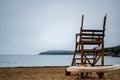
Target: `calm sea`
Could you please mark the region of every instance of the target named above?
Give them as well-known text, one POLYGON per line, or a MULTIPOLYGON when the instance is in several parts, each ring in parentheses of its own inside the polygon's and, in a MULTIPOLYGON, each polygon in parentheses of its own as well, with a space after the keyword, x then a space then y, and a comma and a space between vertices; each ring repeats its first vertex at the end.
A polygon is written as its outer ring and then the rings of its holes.
MULTIPOLYGON (((25 67, 40 66, 70 66, 72 59, 73 55, 0 55, 0 67, 25 67)), ((105 56, 105 64, 108 65, 120 64, 120 59, 119 57, 115 57, 105 56)))

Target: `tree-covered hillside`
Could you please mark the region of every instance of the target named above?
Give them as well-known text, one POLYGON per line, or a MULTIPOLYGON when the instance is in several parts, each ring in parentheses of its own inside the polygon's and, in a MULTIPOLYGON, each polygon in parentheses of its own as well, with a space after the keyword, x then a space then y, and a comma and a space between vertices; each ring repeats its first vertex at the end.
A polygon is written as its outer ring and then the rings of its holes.
POLYGON ((120 53, 120 45, 118 46, 106 48, 103 50, 106 52, 116 53, 120 53))
POLYGON ((54 50, 52 51, 48 51, 39 53, 39 55, 73 55, 74 52, 72 51, 58 50, 54 50))
MULTIPOLYGON (((111 47, 106 48, 104 49, 105 55, 106 56, 110 56, 119 57, 120 55, 120 44, 119 46, 111 47)), ((52 51, 48 51, 39 53, 39 55, 73 55, 74 53, 74 51, 70 51, 62 50, 54 50, 52 51)), ((90 54, 89 53, 89 55, 90 55, 90 54)))

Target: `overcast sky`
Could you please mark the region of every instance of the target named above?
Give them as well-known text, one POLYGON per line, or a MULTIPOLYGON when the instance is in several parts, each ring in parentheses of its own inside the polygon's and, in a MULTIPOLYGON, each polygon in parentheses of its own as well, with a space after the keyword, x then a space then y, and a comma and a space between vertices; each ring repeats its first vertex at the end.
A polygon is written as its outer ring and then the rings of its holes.
POLYGON ((120 0, 0 0, 0 54, 37 54, 40 52, 51 50, 74 50, 75 43, 75 34, 79 32, 80 25, 82 13, 83 14, 85 15, 84 25, 84 28, 98 29, 102 29, 104 15, 107 13, 106 33, 105 40, 105 47, 108 47, 120 45, 120 38, 119 34, 120 26, 120 0))

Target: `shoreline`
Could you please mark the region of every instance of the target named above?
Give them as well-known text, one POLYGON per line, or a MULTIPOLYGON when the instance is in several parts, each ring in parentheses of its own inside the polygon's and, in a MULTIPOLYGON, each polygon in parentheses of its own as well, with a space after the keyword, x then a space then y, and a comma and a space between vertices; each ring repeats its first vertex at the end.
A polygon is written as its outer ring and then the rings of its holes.
MULTIPOLYGON (((6 68, 0 68, 0 80, 76 80, 76 76, 66 76, 65 73, 65 69, 69 66, 38 66, 40 67, 36 66, 38 67, 22 67, 6 68)), ((119 76, 120 72, 120 69, 118 70, 113 71, 105 72, 104 78, 103 79, 99 79, 97 75, 95 74, 97 73, 92 73, 90 78, 84 79, 79 79, 82 80, 119 80, 120 78, 120 74, 119 76)))
MULTIPOLYGON (((66 65, 62 66, 22 66, 10 67, 0 67, 0 69, 9 68, 54 68, 58 67, 56 68, 63 67, 70 67, 70 65, 66 65)), ((106 66, 113 66, 111 65, 103 65, 106 66)), ((98 64, 97 66, 99 66, 98 64)))
POLYGON ((5 69, 9 68, 7 69, 12 68, 10 69, 17 68, 55 68, 66 67, 70 67, 68 66, 19 66, 17 67, 0 67, 0 69, 5 69))

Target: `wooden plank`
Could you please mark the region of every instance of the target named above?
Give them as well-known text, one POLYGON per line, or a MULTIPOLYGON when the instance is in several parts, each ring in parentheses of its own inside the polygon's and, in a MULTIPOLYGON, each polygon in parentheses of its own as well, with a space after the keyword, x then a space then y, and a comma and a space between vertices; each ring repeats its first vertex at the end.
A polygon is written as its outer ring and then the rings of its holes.
POLYGON ((103 30, 94 30, 86 29, 81 30, 84 32, 103 32, 103 30))
MULTIPOLYGON (((81 60, 81 58, 74 58, 77 60, 81 60)), ((93 60, 95 58, 89 58, 87 59, 93 60)), ((87 58, 82 58, 85 59, 87 58)))
POLYGON ((88 41, 82 40, 84 41, 80 41, 84 44, 89 44, 93 45, 100 44, 103 42, 101 41, 88 41))
POLYGON ((100 39, 100 40, 104 38, 91 37, 87 37, 83 36, 85 37, 81 37, 81 39, 96 39, 94 40, 100 39))
MULTIPOLYGON (((84 48, 83 53, 91 53, 95 54, 103 51, 101 49, 99 50, 89 49, 85 49, 84 48)), ((76 53, 81 53, 81 50, 76 50, 76 53)))
POLYGON ((93 34, 87 33, 83 33, 79 35, 84 36, 104 36, 104 34, 93 34))
MULTIPOLYGON (((82 40, 84 41, 80 41, 84 44, 88 45, 86 44, 90 45, 88 44, 97 45, 102 43, 102 41, 92 41, 82 40)), ((78 43, 77 41, 76 46, 80 44, 81 44, 79 41, 78 43)))

